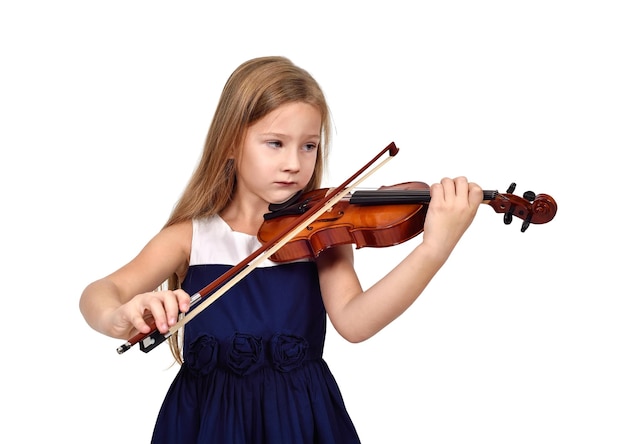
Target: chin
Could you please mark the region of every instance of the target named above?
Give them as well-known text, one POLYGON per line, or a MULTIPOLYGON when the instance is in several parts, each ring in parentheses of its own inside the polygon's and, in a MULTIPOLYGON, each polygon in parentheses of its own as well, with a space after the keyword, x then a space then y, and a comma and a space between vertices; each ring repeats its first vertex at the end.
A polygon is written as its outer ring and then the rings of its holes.
POLYGON ((271 200, 268 201, 269 203, 278 204, 288 201, 291 198, 299 191, 299 189, 297 190, 293 190, 281 192, 273 193, 272 197, 271 195, 271 200))

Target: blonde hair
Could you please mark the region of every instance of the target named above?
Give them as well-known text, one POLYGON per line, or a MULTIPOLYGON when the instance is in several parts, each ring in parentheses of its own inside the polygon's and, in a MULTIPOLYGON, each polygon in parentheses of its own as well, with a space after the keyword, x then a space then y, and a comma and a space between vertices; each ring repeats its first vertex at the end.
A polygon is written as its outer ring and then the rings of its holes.
MULTIPOLYGON (((236 185, 236 172, 233 157, 237 158, 248 127, 282 105, 294 102, 304 102, 317 108, 321 115, 321 140, 313 174, 304 192, 320 188, 328 153, 330 139, 331 117, 323 92, 317 82, 308 72, 292 63, 288 58, 277 56, 255 58, 244 62, 231 74, 224 87, 209 129, 201 158, 186 187, 166 223, 165 227, 195 218, 205 217, 217 214, 226 207, 233 195, 236 185)), ((169 339, 170 348, 177 362, 182 363, 182 339, 175 333, 169 339)), ((180 284, 177 275, 168 278, 167 289, 179 288, 180 284)))

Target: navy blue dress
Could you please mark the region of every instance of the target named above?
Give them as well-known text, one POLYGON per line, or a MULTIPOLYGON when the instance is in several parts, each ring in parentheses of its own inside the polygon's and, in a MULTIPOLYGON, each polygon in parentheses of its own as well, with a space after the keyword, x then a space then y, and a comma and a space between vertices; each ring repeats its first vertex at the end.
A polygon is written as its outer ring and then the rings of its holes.
MULTIPOLYGON (((186 325, 184 331, 183 363, 164 400, 154 429, 152 443, 287 444, 339 443, 348 444, 360 442, 335 380, 322 357, 326 330, 326 314, 320 292, 316 263, 309 260, 282 264, 265 261, 186 325)), ((194 222, 190 267, 182 286, 189 294, 194 294, 245 258, 260 246, 256 237, 234 231, 218 216, 194 222)))

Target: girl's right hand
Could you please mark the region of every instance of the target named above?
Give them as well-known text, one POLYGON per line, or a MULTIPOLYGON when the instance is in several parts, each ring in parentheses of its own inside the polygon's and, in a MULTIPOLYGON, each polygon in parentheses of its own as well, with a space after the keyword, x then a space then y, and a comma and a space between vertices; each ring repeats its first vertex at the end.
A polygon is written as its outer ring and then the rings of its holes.
POLYGON ((183 289, 148 292, 136 295, 131 300, 115 309, 109 313, 108 320, 114 337, 131 337, 138 332, 145 334, 150 333, 153 329, 152 322, 160 333, 166 333, 178 320, 179 312, 186 313, 190 307, 190 297, 183 289))

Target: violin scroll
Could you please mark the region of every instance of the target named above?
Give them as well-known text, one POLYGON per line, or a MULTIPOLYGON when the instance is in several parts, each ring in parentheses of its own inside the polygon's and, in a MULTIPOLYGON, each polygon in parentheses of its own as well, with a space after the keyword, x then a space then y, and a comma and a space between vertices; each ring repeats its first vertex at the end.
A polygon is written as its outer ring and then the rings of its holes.
POLYGON ((549 222, 554 218, 557 211, 557 205, 555 200, 550 196, 546 194, 536 194, 531 191, 525 192, 522 197, 512 194, 516 187, 516 183, 512 183, 507 190, 507 193, 498 193, 487 202, 497 213, 504 213, 504 224, 511 224, 513 217, 517 217, 523 220, 521 229, 522 233, 526 231, 530 224, 543 224, 549 222))

